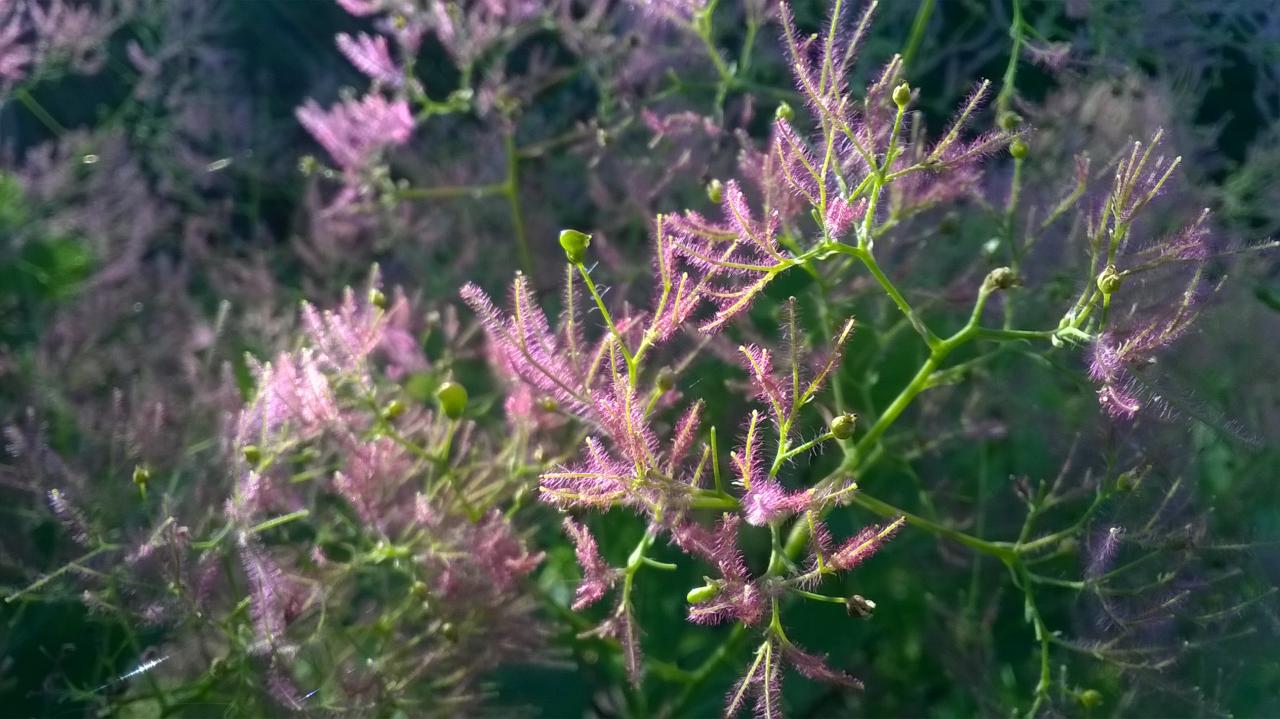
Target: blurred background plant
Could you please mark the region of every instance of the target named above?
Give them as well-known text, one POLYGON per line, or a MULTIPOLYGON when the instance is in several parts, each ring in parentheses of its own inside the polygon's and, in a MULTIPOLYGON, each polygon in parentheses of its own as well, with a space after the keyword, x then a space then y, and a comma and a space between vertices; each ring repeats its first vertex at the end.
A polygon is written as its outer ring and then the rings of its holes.
MULTIPOLYGON (((755 284, 719 286, 752 302, 710 337, 653 306, 654 215, 680 220, 688 271, 727 230, 696 215, 740 194, 761 229, 776 212, 780 257, 799 258, 842 219, 792 189, 799 147, 828 137, 839 112, 792 79, 795 62, 822 58, 822 41, 788 51, 776 1, 334 0, 210 3, 197 0, 3 0, 0 6, 0 418, 4 432, 0 692, 15 715, 469 714, 486 705, 559 715, 713 715, 738 679, 763 697, 765 654, 808 648, 831 665, 789 657, 808 676, 854 674, 866 687, 785 680, 785 709, 793 715, 1269 715, 1280 711, 1275 645, 1280 524, 1275 486, 1280 275, 1268 241, 1279 229, 1280 11, 1271 3, 972 0, 882 3, 837 84, 867 121, 855 135, 884 155, 897 103, 903 163, 921 162, 979 78, 991 78, 990 101, 968 116, 961 144, 991 140, 982 154, 888 184, 869 214, 855 203, 871 165, 846 143, 826 191, 844 198, 869 257, 807 258, 755 284), (698 549, 694 534, 743 501, 743 519, 831 511, 817 499, 769 504, 741 488, 689 502, 694 524, 673 523, 685 502, 645 495, 646 512, 614 511, 568 524, 537 499, 540 474, 576 467, 586 434, 627 442, 608 417, 522 371, 520 352, 457 300, 463 283, 497 290, 519 269, 516 297, 553 297, 566 280, 560 229, 590 231, 587 255, 567 268, 571 292, 542 306, 615 359, 598 378, 575 366, 574 392, 593 397, 629 384, 663 437, 696 399, 704 409, 687 462, 710 492, 710 463, 733 480, 752 409, 772 415, 756 348, 772 348, 776 367, 798 345, 840 358, 798 423, 778 493, 816 486, 835 469, 856 483, 826 520, 836 538, 905 515, 907 523, 871 562, 820 587, 827 599, 785 605, 750 646, 741 625, 694 629, 683 620, 717 592, 778 591, 786 539, 748 526, 738 554, 698 549), (1041 334, 962 348, 898 404, 936 348, 917 337, 922 326, 958 330, 989 290, 986 325, 1041 334), (585 611, 579 571, 597 599, 620 562, 626 593, 585 611), (633 355, 659 319, 677 336, 631 368, 633 355), (859 415, 849 441, 829 423, 847 410, 859 415), (857 320, 839 355, 840 322, 857 320)), ((799 45, 827 31, 828 2, 791 4, 799 45)), ((863 8, 845 5, 839 41, 850 43, 863 8)), ((724 275, 773 259, 737 256, 724 275)), ((749 626, 751 601, 725 610, 749 626)))

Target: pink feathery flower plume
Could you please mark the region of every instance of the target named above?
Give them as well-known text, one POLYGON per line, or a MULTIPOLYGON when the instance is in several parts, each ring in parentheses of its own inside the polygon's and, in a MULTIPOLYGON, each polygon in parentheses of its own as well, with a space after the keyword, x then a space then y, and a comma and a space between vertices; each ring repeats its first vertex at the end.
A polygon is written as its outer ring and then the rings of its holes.
POLYGON ((1090 351, 1088 372, 1091 379, 1098 384, 1099 405, 1114 419, 1132 419, 1144 406, 1142 387, 1132 370, 1147 362, 1159 351, 1169 346, 1189 331, 1197 315, 1194 305, 1196 284, 1194 281, 1184 295, 1183 301, 1171 310, 1162 311, 1131 330, 1122 333, 1113 331, 1106 332, 1097 337, 1090 351))
POLYGON ((362 168, 379 152, 387 147, 405 144, 414 130, 414 121, 407 101, 400 98, 390 100, 378 93, 372 93, 358 100, 347 100, 325 111, 312 99, 296 110, 297 119, 312 136, 330 155, 342 169, 350 171, 362 168))
POLYGON ((620 573, 608 564, 599 553, 596 541, 588 528, 567 517, 563 524, 565 531, 574 541, 576 557, 584 575, 575 593, 575 600, 570 607, 577 612, 597 602, 616 582, 620 573))
POLYGON ((681 549, 710 563, 717 569, 720 575, 714 582, 714 594, 705 600, 690 604, 688 615, 690 621, 703 624, 719 624, 733 619, 754 626, 764 618, 767 594, 750 575, 738 543, 737 535, 740 519, 739 515, 725 514, 719 524, 713 530, 691 522, 678 524, 672 528, 672 537, 681 549))
POLYGON ((807 492, 788 493, 778 481, 766 473, 759 457, 759 445, 762 441, 758 436, 757 431, 760 420, 760 413, 754 409, 749 418, 743 445, 729 455, 737 473, 737 483, 746 490, 741 500, 745 518, 749 524, 761 526, 804 509, 812 502, 814 494, 807 492))
MULTIPOLYGON (((843 28, 845 23, 842 17, 833 18, 823 24, 824 30, 820 35, 805 37, 797 30, 792 12, 787 2, 780 4, 780 12, 786 45, 797 87, 815 113, 825 121, 829 118, 841 116, 849 110, 852 103, 848 93, 847 79, 850 74, 849 69, 868 27, 876 5, 873 1, 868 6, 851 32, 843 28)), ((843 3, 839 10, 842 14, 850 3, 843 3)))
POLYGON ((613 458, 596 437, 588 437, 585 442, 587 456, 575 466, 557 468, 542 474, 540 480, 540 496, 545 501, 563 508, 574 507, 604 509, 632 503, 634 499, 630 490, 630 481, 636 472, 633 465, 613 458))
POLYGON ((905 523, 905 518, 901 517, 886 525, 868 525, 833 551, 829 552, 825 562, 836 571, 841 572, 850 570, 867 560, 881 549, 886 542, 890 540, 905 523))
POLYGON ((829 237, 836 240, 844 235, 854 222, 863 216, 866 206, 865 197, 851 204, 842 197, 833 172, 825 164, 818 161, 807 144, 795 131, 787 120, 779 118, 775 120, 770 149, 771 166, 796 199, 800 200, 801 204, 814 208, 825 208, 822 220, 829 237))
POLYGON ((525 276, 517 275, 511 286, 511 313, 505 317, 481 288, 473 283, 467 283, 460 291, 461 298, 478 316, 490 343, 500 349, 511 373, 541 393, 554 399, 564 409, 580 416, 588 416, 590 403, 585 385, 587 372, 582 357, 586 354, 574 333, 567 333, 563 342, 553 332, 546 316, 538 305, 525 276))
POLYGON ((373 36, 363 33, 353 36, 346 33, 340 33, 335 38, 338 49, 355 67, 372 79, 391 87, 398 87, 403 81, 403 71, 391 56, 387 40, 385 36, 373 36))
POLYGON ((783 667, 788 663, 799 673, 811 679, 859 689, 863 686, 859 680, 844 672, 833 668, 827 662, 826 657, 805 651, 784 637, 772 635, 759 646, 746 674, 736 683, 726 698, 725 716, 730 717, 737 715, 745 706, 748 699, 754 697, 755 715, 764 719, 782 719, 781 675, 783 667))
POLYGON ((788 259, 779 249, 776 239, 780 221, 776 210, 762 220, 754 219, 738 183, 732 180, 725 184, 722 204, 724 220, 715 224, 693 211, 665 217, 666 233, 673 251, 699 280, 687 295, 705 297, 718 307, 712 318, 701 325, 702 332, 712 333, 721 329, 732 319, 749 308, 752 302, 776 275, 788 265, 788 259))
POLYGON ((756 392, 757 398, 767 403, 773 411, 777 422, 780 426, 791 416, 793 409, 790 382, 785 385, 773 374, 771 350, 754 345, 742 345, 737 348, 745 361, 752 385, 756 392))

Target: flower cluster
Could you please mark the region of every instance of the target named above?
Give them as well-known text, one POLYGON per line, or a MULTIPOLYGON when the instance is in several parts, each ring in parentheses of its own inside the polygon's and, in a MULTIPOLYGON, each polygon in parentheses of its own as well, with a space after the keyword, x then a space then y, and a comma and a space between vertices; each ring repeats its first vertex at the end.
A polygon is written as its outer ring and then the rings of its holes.
POLYGON ((588 429, 582 460, 542 473, 542 499, 564 509, 604 510, 624 506, 646 518, 647 531, 624 567, 610 568, 584 524, 566 521, 585 574, 573 606, 585 608, 621 582, 617 607, 594 633, 619 640, 632 682, 640 682, 641 664, 632 601, 633 582, 657 539, 665 535, 684 552, 713 566, 718 574, 690 593, 689 620, 706 624, 732 620, 758 629, 763 640, 745 677, 731 696, 728 708, 732 714, 753 694, 760 714, 775 717, 781 708, 777 685, 782 664, 789 661, 808 676, 856 686, 857 681, 794 645, 781 627, 779 606, 789 596, 805 596, 822 578, 844 572, 873 554, 904 522, 869 527, 837 547, 821 516, 858 490, 841 472, 804 490, 787 490, 780 474, 791 460, 825 443, 846 439, 853 433, 853 415, 839 414, 825 433, 806 443, 795 439, 804 408, 814 402, 837 369, 854 324, 847 321, 832 340, 830 356, 808 368, 793 301, 787 305, 783 325, 790 366, 777 374, 771 349, 752 344, 738 348, 755 395, 768 410, 751 410, 741 443, 728 457, 737 491, 724 487, 715 435, 696 452, 704 406, 695 401, 670 425, 661 422, 659 409, 679 401, 670 368, 649 378, 645 359, 664 349, 683 326, 696 322, 703 333, 718 334, 749 309, 778 275, 842 252, 868 259, 876 232, 944 193, 931 189, 972 172, 975 161, 1010 139, 1000 132, 963 142, 959 132, 975 111, 985 87, 974 93, 942 140, 925 150, 908 152, 901 130, 910 95, 904 84, 891 93, 901 62, 891 61, 857 109, 842 81, 866 17, 849 44, 840 30, 803 43, 789 19, 784 25, 799 88, 809 101, 825 137, 813 151, 786 118, 777 120, 770 149, 752 175, 784 190, 818 222, 819 239, 806 249, 792 229, 797 212, 755 212, 737 180, 718 185, 723 219, 713 222, 695 211, 657 217, 654 234, 655 293, 647 312, 627 306, 611 310, 583 262, 590 237, 567 229, 560 238, 569 260, 562 326, 554 333, 522 276, 512 285, 510 313, 503 315, 479 288, 469 284, 461 293, 479 317, 509 373, 588 429), (775 543, 767 571, 753 577, 738 545, 742 522, 771 530, 775 543), (786 521, 799 517, 795 525, 812 537, 809 559, 802 566, 787 554, 779 538, 786 521), (583 341, 579 283, 589 292, 607 331, 591 346, 583 341), (917 175, 930 177, 902 194, 883 223, 876 223, 881 189, 917 175), (776 433, 776 454, 764 462, 768 416, 776 433), (699 513, 717 507, 729 510, 713 527, 699 513))

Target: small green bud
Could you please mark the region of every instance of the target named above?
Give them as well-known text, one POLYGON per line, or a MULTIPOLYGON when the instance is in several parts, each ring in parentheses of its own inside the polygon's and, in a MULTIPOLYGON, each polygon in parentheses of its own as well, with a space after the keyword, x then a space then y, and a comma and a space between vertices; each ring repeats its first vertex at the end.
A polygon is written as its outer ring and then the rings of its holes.
POLYGON ((987 276, 984 281, 984 287, 987 291, 1002 290, 1006 290, 1014 287, 1018 285, 1020 280, 1016 272, 1008 267, 999 267, 992 270, 987 276))
POLYGON ((686 596, 687 603, 692 604, 697 604, 705 602, 709 600, 715 596, 720 588, 712 581, 708 579, 705 585, 691 589, 686 596))
POLYGON ((573 229, 564 229, 559 236, 559 241, 568 261, 573 264, 579 264, 583 262, 586 256, 586 252, 591 240, 591 235, 573 229))
POLYGON ((1077 699, 1082 706, 1088 709, 1096 708, 1102 704, 1104 698, 1101 692, 1095 689, 1088 689, 1081 692, 1077 695, 1077 699))
POLYGON ((555 398, 548 396, 544 396, 539 401, 539 405, 541 409, 547 412, 555 412, 559 410, 559 406, 558 402, 555 398))
POLYGON ((1028 155, 1029 147, 1026 142, 1020 138, 1013 140, 1009 147, 1010 155, 1017 160, 1022 160, 1028 155))
POLYGON ((150 479, 150 473, 148 468, 143 465, 137 465, 133 473, 132 478, 133 483, 141 489, 145 491, 150 479))
POLYGON ((865 619, 871 617, 876 607, 876 603, 859 595, 856 594, 849 597, 846 601, 846 608, 850 616, 865 619))
POLYGON ((669 367, 662 367, 658 373, 655 382, 656 386, 660 391, 665 392, 671 390, 675 384, 675 372, 669 367))
POLYGON ((416 580, 411 587, 411 593, 417 598, 422 599, 426 599, 429 595, 428 589, 426 584, 420 580, 416 580))
POLYGON ((1014 112, 1006 110, 999 115, 997 123, 1000 128, 1008 132, 1012 132, 1022 125, 1023 119, 1021 116, 1014 112))
POLYGON ((794 111, 788 103, 782 102, 777 106, 775 113, 775 119, 784 120, 790 123, 794 118, 794 111))
POLYGON ((468 393, 462 385, 452 381, 447 381, 438 387, 435 394, 438 405, 448 419, 457 419, 461 417, 466 407, 468 399, 468 393))
POLYGON ((368 300, 371 305, 380 309, 386 309, 387 303, 387 299, 384 293, 379 288, 370 288, 368 295, 368 300))
POLYGON ((844 413, 833 418, 830 424, 829 429, 832 435, 839 440, 844 440, 850 438, 853 434, 856 424, 857 419, 855 415, 848 413, 844 413))
POLYGON ((1115 484, 1115 490, 1118 492, 1130 492, 1136 489, 1143 479, 1144 471, 1140 469, 1123 472, 1116 477, 1115 484))
POLYGON ((300 173, 305 176, 310 176, 318 171, 320 168, 319 164, 315 157, 311 155, 304 155, 299 161, 298 168, 300 173))
POLYGON ((262 457, 260 449, 254 445, 247 445, 242 449, 243 457, 248 464, 256 466, 260 462, 262 457))
POLYGON ((904 109, 910 103, 912 95, 911 89, 908 83, 904 82, 899 85, 893 90, 892 97, 893 101, 900 109, 904 109))
POLYGON ((713 178, 707 183, 706 190, 708 199, 714 204, 720 204, 723 199, 723 184, 719 179, 713 178))
POLYGON ((1123 277, 1114 265, 1107 265, 1099 275, 1096 282, 1098 289, 1106 295, 1114 294, 1121 286, 1123 277))
POLYGON ((399 417, 405 412, 406 408, 404 404, 398 400, 393 400, 387 404, 382 413, 383 417, 388 420, 393 420, 399 417))
POLYGON ((1064 555, 1073 555, 1077 553, 1079 548, 1079 541, 1073 537, 1064 537, 1058 544, 1057 553, 1064 555))

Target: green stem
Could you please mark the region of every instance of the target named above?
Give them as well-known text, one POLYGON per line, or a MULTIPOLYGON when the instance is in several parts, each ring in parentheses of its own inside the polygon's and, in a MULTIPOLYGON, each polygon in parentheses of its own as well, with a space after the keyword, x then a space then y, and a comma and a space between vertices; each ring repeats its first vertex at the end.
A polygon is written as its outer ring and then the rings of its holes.
POLYGON ((1011 0, 1012 18, 1009 33, 1012 41, 1009 59, 1002 80, 1001 90, 996 99, 996 107, 997 115, 1009 110, 1015 88, 1017 67, 1023 40, 1023 22, 1021 4, 1021 0, 1011 0))
POLYGON ((532 255, 529 247, 522 215, 518 186, 519 153, 514 140, 515 128, 504 134, 504 149, 506 157, 506 175, 503 185, 503 191, 510 209, 514 237, 521 266, 528 275, 533 276, 534 266, 532 255))
POLYGON ((902 52, 902 60, 903 74, 905 75, 919 50, 922 43, 925 31, 935 7, 935 0, 922 0, 915 16, 907 43, 902 52))
POLYGON ((307 518, 310 514, 310 510, 306 509, 302 509, 269 519, 251 527, 247 531, 248 534, 257 534, 292 522, 301 519, 307 518))
POLYGON ((862 247, 856 247, 840 243, 830 243, 824 248, 854 257, 866 267, 898 308, 906 317, 916 331, 930 348, 936 348, 940 342, 939 338, 931 331, 894 284, 883 271, 870 250, 862 247))

